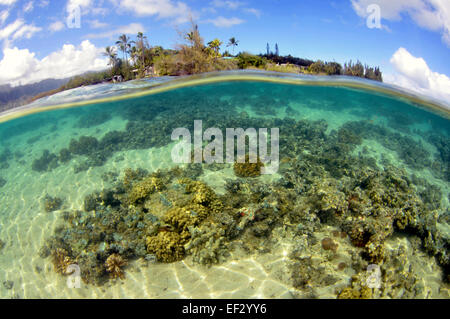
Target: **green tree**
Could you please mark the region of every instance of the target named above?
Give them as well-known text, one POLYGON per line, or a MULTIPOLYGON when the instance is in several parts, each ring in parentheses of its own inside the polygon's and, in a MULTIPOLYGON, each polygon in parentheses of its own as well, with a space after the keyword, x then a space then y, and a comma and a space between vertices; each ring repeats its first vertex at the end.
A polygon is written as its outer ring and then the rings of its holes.
POLYGON ((134 65, 136 65, 136 60, 138 60, 139 54, 138 50, 136 46, 132 46, 130 50, 129 51, 130 57, 133 64, 134 65))
POLYGON ((203 40, 200 35, 198 28, 198 25, 191 21, 191 31, 186 34, 185 39, 190 43, 191 47, 195 49, 199 49, 204 47, 203 40))
POLYGON ((347 63, 345 63, 344 68, 344 75, 355 76, 360 77, 364 77, 365 72, 364 67, 360 61, 358 60, 356 64, 353 64, 351 60, 347 63))
POLYGON ((263 68, 267 65, 267 60, 264 58, 260 56, 256 56, 248 53, 246 52, 242 52, 244 53, 241 53, 237 56, 238 60, 238 67, 241 69, 245 69, 249 67, 263 68))
POLYGON ((108 46, 105 48, 105 52, 102 53, 102 55, 107 57, 109 60, 108 65, 111 65, 111 73, 113 73, 116 66, 117 66, 118 62, 117 54, 114 47, 108 46))
POLYGON ((374 80, 376 80, 382 82, 383 82, 382 73, 379 68, 380 67, 375 67, 374 74, 374 80))
POLYGON ((338 63, 334 62, 326 62, 325 65, 325 71, 327 75, 340 75, 342 70, 342 66, 338 63))
POLYGON ((208 43, 208 47, 213 51, 214 55, 216 58, 220 56, 220 51, 219 53, 220 47, 223 43, 218 39, 217 38, 208 43))
POLYGON ((210 52, 212 48, 205 48, 204 42, 199 32, 197 24, 191 19, 191 28, 189 32, 184 34, 184 38, 189 43, 178 45, 178 53, 174 59, 167 59, 176 64, 173 68, 167 68, 176 70, 176 74, 180 75, 187 74, 193 74, 212 71, 210 63, 211 57, 210 52))
POLYGON ((234 54, 234 50, 236 46, 237 48, 239 41, 234 38, 236 37, 231 37, 233 38, 230 38, 228 43, 227 46, 228 47, 230 47, 231 46, 233 50, 233 56, 234 54))
POLYGON ((138 32, 137 36, 137 40, 136 44, 139 57, 140 55, 140 60, 142 68, 145 68, 145 51, 148 46, 147 38, 142 32, 138 32))
POLYGON ((319 60, 315 62, 308 67, 309 71, 317 74, 321 73, 325 73, 326 72, 325 67, 325 63, 323 61, 319 60))
POLYGON ((119 39, 120 40, 116 41, 116 45, 118 45, 120 50, 122 51, 125 62, 128 66, 127 54, 129 51, 131 47, 131 43, 135 42, 134 41, 130 41, 130 39, 126 34, 122 34, 119 38, 119 39))

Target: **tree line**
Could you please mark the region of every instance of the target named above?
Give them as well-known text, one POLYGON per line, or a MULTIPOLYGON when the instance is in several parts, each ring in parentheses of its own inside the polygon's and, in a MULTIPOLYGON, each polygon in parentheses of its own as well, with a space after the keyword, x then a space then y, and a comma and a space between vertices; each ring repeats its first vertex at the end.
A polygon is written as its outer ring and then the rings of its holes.
POLYGON ((348 62, 343 66, 336 62, 324 62, 320 60, 316 61, 290 56, 280 56, 278 44, 275 44, 275 52, 271 51, 268 42, 266 54, 254 55, 247 52, 240 52, 235 56, 235 51, 240 42, 234 36, 227 41, 225 50, 222 54, 221 49, 224 44, 221 40, 216 38, 206 43, 200 34, 198 25, 191 21, 190 29, 186 32, 180 34, 182 41, 173 49, 165 49, 160 46, 151 46, 147 36, 142 32, 138 32, 134 39, 125 34, 120 35, 115 44, 105 48, 103 55, 108 58, 109 69, 101 72, 92 72, 74 77, 57 91, 109 81, 114 76, 121 76, 124 81, 148 76, 185 75, 224 70, 253 68, 284 72, 331 75, 344 75, 360 77, 378 81, 382 81, 382 74, 379 67, 370 67, 358 61, 356 63, 348 62), (227 50, 231 48, 231 53, 227 50))

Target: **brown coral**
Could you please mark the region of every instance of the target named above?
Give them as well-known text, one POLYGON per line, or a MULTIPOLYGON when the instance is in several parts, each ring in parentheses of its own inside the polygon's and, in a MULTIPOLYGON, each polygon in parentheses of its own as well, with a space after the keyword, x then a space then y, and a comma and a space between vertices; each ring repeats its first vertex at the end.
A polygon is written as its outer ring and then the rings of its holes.
POLYGON ((338 245, 338 244, 334 242, 331 238, 330 238, 327 237, 322 240, 322 248, 325 250, 333 250, 331 251, 336 252, 338 245))
POLYGON ((340 292, 337 297, 339 299, 371 299, 372 297, 372 292, 371 288, 363 287, 359 290, 354 288, 348 287, 347 287, 340 292))
POLYGON ((113 278, 118 278, 123 279, 126 277, 122 268, 123 267, 127 265, 127 260, 118 254, 114 253, 108 257, 105 263, 106 270, 110 273, 110 277, 113 278))
POLYGON ((347 264, 345 262, 341 262, 339 263, 337 269, 342 271, 343 270, 347 267, 347 264))
POLYGON ((132 188, 128 196, 128 203, 133 204, 145 198, 155 192, 160 191, 163 187, 161 180, 155 177, 148 177, 143 180, 136 183, 132 188))
POLYGON ((234 167, 234 171, 236 176, 241 177, 257 177, 261 175, 261 169, 264 165, 258 156, 257 161, 256 163, 250 163, 249 159, 249 155, 246 155, 244 163, 235 162, 234 167))
POLYGON ((383 261, 385 257, 384 252, 384 246, 382 242, 374 236, 373 235, 367 244, 366 244, 365 248, 365 252, 367 256, 372 263, 379 263, 383 261))
POLYGON ((370 238, 371 234, 365 229, 365 225, 361 223, 356 223, 352 225, 351 225, 347 232, 353 245, 357 247, 363 247, 366 245, 370 238))
POLYGON ((68 266, 75 263, 72 259, 68 254, 66 250, 59 248, 52 253, 52 260, 54 267, 55 272, 61 274, 67 274, 67 270, 68 266))
POLYGON ((168 263, 176 261, 183 259, 184 255, 184 245, 186 241, 183 237, 177 233, 173 232, 160 232, 155 236, 151 236, 147 237, 147 251, 150 253, 155 253, 158 260, 168 263))
POLYGON ((193 181, 189 179, 185 178, 180 180, 179 179, 179 183, 186 185, 186 192, 192 194, 192 205, 186 209, 194 210, 198 215, 200 219, 204 219, 209 213, 218 213, 222 210, 223 206, 212 189, 204 183, 199 181, 193 181))
POLYGON ((164 217, 164 221, 174 226, 178 229, 182 231, 187 231, 189 226, 192 226, 198 223, 199 219, 199 215, 200 209, 195 209, 197 210, 186 208, 174 207, 168 211, 164 217))
POLYGON ((43 201, 44 203, 44 208, 46 212, 52 212, 61 208, 63 201, 63 200, 57 197, 52 197, 48 195, 46 195, 43 201))

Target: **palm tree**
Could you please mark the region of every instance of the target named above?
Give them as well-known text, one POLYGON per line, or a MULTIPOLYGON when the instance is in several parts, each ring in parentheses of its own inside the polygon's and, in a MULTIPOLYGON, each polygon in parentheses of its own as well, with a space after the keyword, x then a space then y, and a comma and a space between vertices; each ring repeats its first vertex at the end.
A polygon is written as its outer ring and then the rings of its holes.
POLYGON ((220 46, 223 44, 220 40, 216 38, 208 43, 209 48, 212 49, 215 55, 215 57, 218 57, 220 55, 219 50, 220 50, 220 46))
POLYGON ((123 54, 124 59, 128 65, 127 55, 128 50, 129 51, 131 47, 131 43, 135 42, 134 41, 130 41, 130 39, 126 34, 122 34, 119 38, 119 40, 115 42, 119 47, 123 54))
POLYGON ((102 53, 102 55, 108 57, 109 59, 108 65, 111 65, 113 70, 117 64, 117 54, 115 51, 115 47, 108 46, 105 48, 105 52, 102 53))
POLYGON ((132 61, 133 65, 136 65, 136 61, 139 55, 139 51, 136 46, 133 46, 129 51, 130 57, 132 61))
POLYGON ((233 37, 229 39, 229 43, 227 44, 227 48, 228 47, 232 46, 233 52, 233 56, 234 54, 234 48, 238 46, 239 41, 234 38, 236 37, 233 37))
POLYGON ((138 54, 139 54, 141 58, 141 62, 143 69, 145 66, 145 61, 144 59, 145 49, 148 45, 147 41, 147 37, 141 32, 138 32, 137 37, 138 40, 136 44, 137 44, 138 54))

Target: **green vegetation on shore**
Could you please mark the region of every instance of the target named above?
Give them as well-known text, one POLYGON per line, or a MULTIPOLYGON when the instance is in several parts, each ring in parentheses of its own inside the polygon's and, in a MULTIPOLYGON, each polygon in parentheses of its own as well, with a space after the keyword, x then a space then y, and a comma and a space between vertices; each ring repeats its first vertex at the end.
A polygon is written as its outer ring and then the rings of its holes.
POLYGON ((223 42, 216 38, 206 44, 201 36, 197 25, 192 20, 190 31, 181 34, 183 44, 177 44, 175 49, 165 49, 160 46, 150 46, 147 38, 141 31, 137 35, 136 40, 132 40, 125 34, 121 35, 115 43, 117 47, 111 46, 106 47, 103 55, 109 58, 109 69, 97 72, 92 72, 74 77, 66 84, 57 89, 37 95, 31 101, 66 90, 82 86, 111 81, 115 78, 124 81, 154 76, 173 76, 197 74, 207 72, 241 69, 254 69, 287 73, 326 75, 341 75, 354 76, 382 82, 382 74, 379 67, 372 67, 362 64, 359 60, 355 63, 349 62, 342 65, 336 62, 324 62, 320 60, 314 61, 291 56, 280 56, 277 44, 275 53, 269 51, 269 46, 265 55, 256 55, 246 52, 241 52, 234 56, 234 49, 239 45, 239 41, 233 37, 228 40, 226 47, 232 47, 233 56, 227 50, 222 54, 220 50, 223 42), (117 49, 122 54, 120 59, 117 49))

